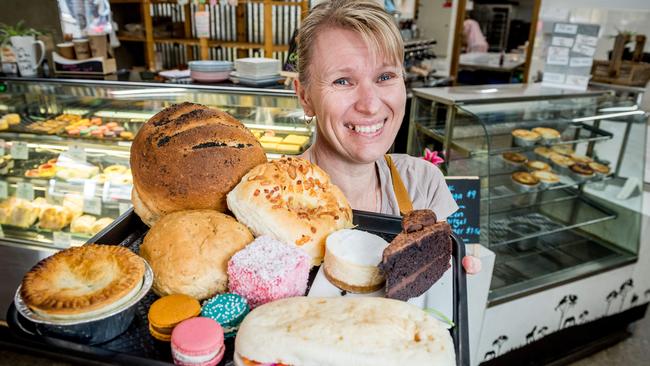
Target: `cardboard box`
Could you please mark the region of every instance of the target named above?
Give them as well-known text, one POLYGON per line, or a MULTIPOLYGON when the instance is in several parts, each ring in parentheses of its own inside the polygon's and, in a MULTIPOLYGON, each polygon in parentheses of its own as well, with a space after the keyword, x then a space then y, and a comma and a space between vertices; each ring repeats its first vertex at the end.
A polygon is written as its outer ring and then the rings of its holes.
POLYGON ((104 75, 116 72, 117 68, 115 59, 113 58, 96 57, 82 60, 74 60, 65 58, 53 51, 54 70, 56 74, 69 75, 104 75))

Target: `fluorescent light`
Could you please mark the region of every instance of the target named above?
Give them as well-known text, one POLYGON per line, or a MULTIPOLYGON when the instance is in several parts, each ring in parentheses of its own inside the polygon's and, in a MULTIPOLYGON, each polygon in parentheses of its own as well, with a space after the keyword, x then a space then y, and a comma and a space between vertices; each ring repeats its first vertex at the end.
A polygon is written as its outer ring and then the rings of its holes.
POLYGON ((599 112, 624 112, 635 111, 639 109, 640 108, 636 105, 632 106, 626 106, 614 107, 610 107, 599 109, 599 112))
POLYGON ((145 96, 175 93, 183 93, 187 92, 187 88, 144 88, 142 89, 118 90, 113 91, 109 91, 109 94, 116 96, 123 96, 132 95, 145 96))
POLYGON ((578 118, 572 119, 572 122, 581 122, 597 120, 620 117, 635 115, 643 115, 646 113, 645 112, 641 110, 638 110, 634 111, 617 113, 613 113, 607 114, 588 117, 578 118))
POLYGON ((494 93, 498 92, 498 89, 494 88, 491 88, 487 89, 483 89, 479 90, 479 93, 486 94, 490 93, 494 93))

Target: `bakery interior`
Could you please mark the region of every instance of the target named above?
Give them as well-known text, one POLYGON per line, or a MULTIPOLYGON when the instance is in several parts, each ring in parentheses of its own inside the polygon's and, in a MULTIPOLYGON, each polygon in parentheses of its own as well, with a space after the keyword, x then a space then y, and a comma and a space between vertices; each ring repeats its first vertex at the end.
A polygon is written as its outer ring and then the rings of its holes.
MULTIPOLYGON (((650 4, 645 0, 388 0, 380 1, 395 20, 404 41, 404 63, 407 103, 405 117, 390 152, 431 159, 432 152, 449 185, 476 184, 479 193, 463 216, 447 219, 454 231, 452 266, 435 285, 442 297, 425 303, 450 321, 457 365, 553 365, 646 364, 650 324, 646 314, 650 296, 650 102, 647 92, 650 79, 650 4), (482 272, 467 276, 457 269, 462 251, 482 259, 482 272)), ((226 261, 239 255, 243 264, 274 263, 252 247, 245 219, 229 220, 222 218, 138 215, 158 200, 138 187, 139 201, 132 200, 137 157, 148 155, 136 139, 155 114, 186 101, 227 113, 249 130, 245 145, 260 145, 262 150, 245 154, 249 169, 263 161, 282 170, 295 164, 286 158, 303 153, 314 142, 316 127, 308 121, 292 87, 295 76, 295 31, 319 0, 57 0, 4 0, 0 14, 0 272, 0 365, 173 364, 179 351, 163 341, 172 332, 162 307, 174 307, 187 318, 210 315, 225 297, 197 303, 212 296, 185 290, 190 297, 158 304, 175 293, 164 286, 154 242, 164 242, 173 234, 151 230, 146 225, 159 219, 181 229, 172 235, 191 241, 197 234, 183 228, 217 220, 227 220, 229 230, 247 232, 246 243, 230 240, 229 251, 211 254, 226 261), (117 244, 132 250, 125 253, 97 248, 96 256, 121 257, 114 265, 129 273, 136 272, 143 286, 132 290, 130 321, 81 329, 84 339, 24 317, 32 298, 24 287, 36 264, 66 250, 88 247, 88 243, 117 244), (134 251, 150 264, 129 266, 134 251)), ((390 242, 401 230, 399 217, 382 217, 354 211, 354 221, 336 216, 339 229, 355 225, 390 242)), ((310 295, 341 297, 341 288, 325 269, 322 276, 310 274, 310 295)), ((225 355, 220 365, 251 364, 233 361, 234 334, 223 323, 225 355)), ((290 255, 305 277, 311 259, 276 249, 277 258, 290 255)), ((226 292, 221 277, 205 286, 210 294, 226 292)), ((238 323, 249 313, 232 297, 238 323)), ((385 317, 406 312, 402 307, 386 308, 385 317)), ((214 196, 207 186, 196 195, 214 196)), ((270 333, 260 338, 272 343, 276 338, 270 333)), ((244 281, 238 285, 243 295, 249 289, 244 281)), ((148 172, 152 182, 161 172, 148 172)), ((250 345, 262 342, 249 335, 250 345)), ((287 310, 301 305, 287 302, 287 310)), ((151 166, 142 158, 139 167, 151 166)))

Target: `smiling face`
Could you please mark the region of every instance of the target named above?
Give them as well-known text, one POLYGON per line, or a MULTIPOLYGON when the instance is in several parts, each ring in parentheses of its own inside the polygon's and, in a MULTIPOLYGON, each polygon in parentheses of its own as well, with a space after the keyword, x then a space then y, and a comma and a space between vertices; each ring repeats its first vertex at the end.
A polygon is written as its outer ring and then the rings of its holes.
POLYGON ((316 143, 347 161, 357 163, 371 163, 382 157, 391 146, 399 129, 404 113, 406 92, 402 74, 402 66, 391 63, 386 55, 377 55, 372 52, 359 34, 349 30, 338 28, 326 28, 321 31, 313 45, 311 61, 309 68, 310 76, 307 85, 296 83, 296 89, 307 116, 317 115, 318 125, 318 139, 316 143))

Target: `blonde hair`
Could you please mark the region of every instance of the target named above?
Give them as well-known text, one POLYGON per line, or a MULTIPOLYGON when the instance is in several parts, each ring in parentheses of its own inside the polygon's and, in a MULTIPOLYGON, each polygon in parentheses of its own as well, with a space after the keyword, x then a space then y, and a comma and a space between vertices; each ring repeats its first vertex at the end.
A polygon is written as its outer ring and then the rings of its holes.
POLYGON ((322 29, 328 27, 336 27, 353 31, 359 34, 370 49, 373 54, 387 57, 389 62, 402 66, 404 52, 403 41, 400 33, 389 14, 374 0, 329 0, 321 3, 314 7, 302 23, 299 29, 297 37, 298 49, 298 69, 300 82, 306 85, 310 78, 309 67, 311 63, 313 51, 313 44, 322 29))

